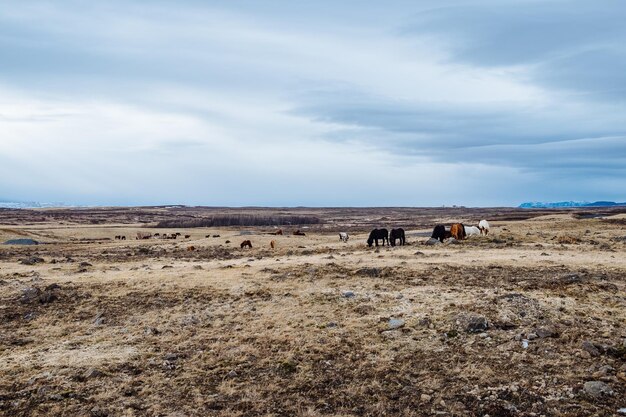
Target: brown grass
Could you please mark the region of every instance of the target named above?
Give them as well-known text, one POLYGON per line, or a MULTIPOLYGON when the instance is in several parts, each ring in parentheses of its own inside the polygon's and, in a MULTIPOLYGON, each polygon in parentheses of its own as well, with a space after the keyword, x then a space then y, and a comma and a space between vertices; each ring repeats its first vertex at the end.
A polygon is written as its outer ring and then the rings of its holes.
MULTIPOLYGON (((180 230, 192 238, 180 241, 104 241, 108 237, 147 229, 141 225, 79 226, 54 223, 0 227, 0 238, 12 238, 15 231, 50 242, 36 247, 1 246, 0 256, 0 415, 38 415, 237 416, 266 415, 347 416, 351 415, 550 416, 614 415, 626 396, 626 323, 626 246, 624 229, 597 219, 575 219, 565 214, 523 221, 492 222, 492 235, 464 240, 461 245, 423 246, 415 234, 431 228, 406 229, 409 246, 366 248, 366 233, 353 232, 347 245, 323 229, 303 237, 266 235, 263 229, 248 228, 254 249, 240 250, 240 230, 226 228, 180 230), (584 382, 602 380, 614 390, 613 396, 594 398, 583 392, 584 382), (469 332, 468 327, 475 317, 486 319, 490 327, 485 332, 469 332), (42 256, 46 263, 24 266, 17 261, 28 256, 42 256), (23 291, 36 287, 50 296, 29 300, 23 291), (402 319, 405 326, 389 331, 389 318, 402 319), (595 343, 597 352, 583 349, 583 342, 595 343), (271 251, 269 241, 276 240, 277 250, 271 251), (530 338, 528 348, 522 348, 522 340, 530 338)), ((350 210, 351 224, 366 224, 373 213, 350 210)), ((335 218, 322 220, 340 230, 348 227, 335 218)), ((402 222, 390 215, 383 225, 402 222)), ((438 217, 453 217, 456 212, 438 213, 438 217)))

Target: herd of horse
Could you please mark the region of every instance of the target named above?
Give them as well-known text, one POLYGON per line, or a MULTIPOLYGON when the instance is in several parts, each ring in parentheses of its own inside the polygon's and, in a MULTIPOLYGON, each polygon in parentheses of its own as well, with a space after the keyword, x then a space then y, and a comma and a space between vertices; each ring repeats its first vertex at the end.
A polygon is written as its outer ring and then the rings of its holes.
MULTIPOLYGON (((490 226, 487 220, 481 220, 477 226, 467 226, 462 223, 454 223, 447 227, 443 224, 439 224, 434 227, 431 238, 438 240, 443 243, 445 239, 453 238, 457 240, 462 240, 473 235, 488 235, 490 230, 490 226)), ((406 243, 405 232, 403 228, 399 228, 393 229, 389 232, 386 228, 375 228, 370 233, 367 240, 368 247, 379 246, 379 240, 382 241, 382 246, 388 245, 393 247, 397 244, 403 247, 406 243)), ((180 232, 167 234, 141 232, 137 232, 136 240, 149 239, 177 239, 177 237, 182 236, 180 232)), ((349 239, 348 232, 340 232, 339 237, 342 242, 347 243, 349 239)), ((241 249, 248 248, 252 248, 252 242, 249 240, 244 240, 240 245, 241 249)), ((305 236, 304 232, 297 230, 293 232, 293 236, 305 236)), ((274 235, 283 235, 283 230, 279 229, 269 234, 274 235)), ((116 235, 115 240, 126 240, 126 236, 122 235, 116 235)), ((270 245, 271 249, 276 249, 276 240, 271 240, 270 245)), ((211 237, 216 238, 221 236, 218 234, 204 236, 207 238, 211 237)), ((184 235, 185 240, 191 238, 191 235, 184 235)), ((195 247, 191 246, 187 250, 195 250, 195 247)))

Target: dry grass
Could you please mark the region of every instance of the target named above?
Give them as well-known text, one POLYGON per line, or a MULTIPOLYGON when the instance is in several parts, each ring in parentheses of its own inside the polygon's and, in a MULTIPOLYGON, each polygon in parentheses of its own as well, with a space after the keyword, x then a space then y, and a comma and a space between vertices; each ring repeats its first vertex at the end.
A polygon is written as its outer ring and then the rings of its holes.
POLYGON ((624 227, 598 219, 575 219, 567 214, 521 222, 493 222, 493 235, 470 239, 460 245, 422 246, 415 230, 408 231, 409 247, 369 249, 363 244, 367 234, 352 234, 346 245, 336 235, 313 232, 304 237, 266 235, 261 228, 243 236, 236 229, 181 229, 192 238, 181 241, 106 241, 117 234, 134 235, 139 225, 108 225, 90 226, 46 224, 0 228, 0 239, 20 235, 55 242, 35 247, 0 246, 0 415, 111 415, 166 416, 333 415, 568 416, 611 415, 623 406, 626 392, 626 296, 624 227), (613 389, 614 395, 594 399, 582 390, 584 382, 602 380, 613 389), (488 330, 468 333, 468 324, 477 318, 487 319, 488 330), (48 296, 31 301, 23 297, 26 288, 38 288, 48 296), (18 260, 35 254, 46 262, 23 266, 18 260), (402 327, 389 331, 390 318, 404 320, 402 327), (253 241, 253 250, 238 249, 243 238, 253 241), (596 350, 583 348, 583 342, 593 342, 596 350), (270 239, 279 243, 276 251, 269 248, 270 239), (189 243, 198 250, 186 252, 189 243))

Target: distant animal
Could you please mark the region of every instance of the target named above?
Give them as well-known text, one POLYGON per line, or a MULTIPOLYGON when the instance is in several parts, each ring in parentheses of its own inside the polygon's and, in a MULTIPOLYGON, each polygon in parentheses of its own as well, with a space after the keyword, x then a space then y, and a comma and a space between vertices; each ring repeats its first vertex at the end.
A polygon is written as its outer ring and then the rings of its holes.
POLYGON ((368 246, 371 247, 374 242, 377 247, 378 245, 378 240, 382 238, 382 245, 384 246, 386 240, 388 245, 389 243, 388 230, 384 228, 380 229, 374 229, 371 231, 367 241, 368 246))
POLYGON ((191 236, 192 235, 185 235, 185 239, 189 239, 191 236))
POLYGON ((489 221, 482 219, 479 223, 479 227, 481 234, 488 235, 490 230, 490 226, 488 222, 489 221))
POLYGON ((170 236, 171 239, 177 239, 177 237, 181 234, 177 233, 172 233, 170 236))
POLYGON ((464 226, 462 223, 455 223, 451 225, 450 232, 452 236, 453 237, 457 240, 462 240, 466 238, 466 234, 464 226))
POLYGON ((270 245, 271 249, 275 249, 276 244, 275 240, 271 240, 270 245))
POLYGON ((389 236, 389 240, 391 247, 395 246, 397 238, 398 240, 399 238, 400 243, 399 241, 400 246, 404 246, 406 241, 405 240, 405 233, 404 229, 400 228, 396 229, 392 229, 389 236))
POLYGON ((121 236, 120 235, 116 235, 115 238, 117 240, 121 239, 121 236))
POLYGON ((252 248, 252 245, 250 240, 245 240, 240 244, 240 248, 242 249, 246 247, 252 248))
POLYGON ((205 235, 205 238, 208 238, 212 235, 205 235))
POLYGON ((345 243, 348 241, 349 237, 348 233, 346 232, 340 232, 339 235, 341 241, 345 243))
POLYGON ((160 233, 156 233, 155 232, 154 237, 159 237, 160 235, 160 233))
POLYGON ((283 235, 283 233, 282 229, 277 230, 274 234, 275 235, 283 235))
POLYGON ((153 236, 152 235, 151 233, 143 232, 137 232, 136 239, 140 240, 143 239, 149 239, 153 236))
POLYGON ((179 232, 174 233, 178 236, 181 236, 181 233, 179 232))
POLYGON ((187 249, 188 252, 193 251, 195 250, 195 246, 188 246, 187 249))
POLYGON ((296 230, 298 231, 294 231, 293 234, 293 235, 300 236, 305 236, 305 233, 300 231, 301 230, 296 230))
POLYGON ((126 237, 127 236, 123 235, 119 238, 122 240, 126 240, 126 237))
POLYGON ((479 228, 475 226, 465 226, 465 231, 467 236, 480 235, 481 233, 479 228))
POLYGON ((221 236, 219 234, 215 234, 211 236, 214 238, 218 238, 221 236))
POLYGON ((447 238, 446 233, 446 229, 444 225, 440 224, 436 225, 431 236, 431 238, 437 239, 441 241, 443 244, 443 240, 447 238))

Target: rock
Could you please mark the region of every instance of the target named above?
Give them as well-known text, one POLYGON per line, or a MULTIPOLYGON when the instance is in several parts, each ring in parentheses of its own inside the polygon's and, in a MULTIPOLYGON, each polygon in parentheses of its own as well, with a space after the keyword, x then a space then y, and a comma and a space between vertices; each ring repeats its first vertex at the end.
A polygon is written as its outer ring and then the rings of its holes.
POLYGON ((424 245, 440 245, 443 243, 439 241, 440 240, 433 238, 431 238, 424 242, 424 245))
POLYGON ((33 302, 38 301, 41 293, 41 289, 34 287, 29 287, 22 290, 22 294, 19 299, 20 302, 25 304, 29 304, 33 302))
POLYGON ((425 394, 421 394, 420 399, 423 402, 430 402, 432 397, 429 395, 425 394))
POLYGON ((333 322, 328 322, 330 323, 327 323, 326 327, 329 328, 335 328, 337 327, 337 323, 333 322))
POLYGON ((235 370, 231 370, 231 372, 230 370, 226 376, 229 378, 234 378, 238 376, 237 372, 235 370))
POLYGON ((587 352, 593 357, 595 357, 600 356, 600 352, 592 342, 588 341, 584 341, 582 344, 582 349, 587 352))
POLYGON ((98 313, 93 322, 94 325, 99 326, 100 326, 106 323, 106 319, 103 314, 104 313, 98 313))
POLYGON ((626 415, 626 406, 625 408, 621 408, 617 410, 618 414, 626 415))
POLYGON ((393 319, 389 319, 388 324, 388 328, 389 330, 393 330, 401 328, 405 326, 405 321, 401 319, 395 319, 391 318, 393 319))
POLYGON ((425 256, 425 254, 423 252, 419 251, 418 251, 413 254, 416 256, 425 256))
POLYGON ((355 274, 361 276, 374 277, 378 277, 382 274, 380 268, 369 268, 365 267, 367 268, 362 268, 356 271, 355 274))
POLYGON ((38 263, 44 263, 45 261, 43 258, 35 256, 30 256, 32 257, 21 259, 20 262, 21 264, 26 265, 34 265, 38 263))
POLYGON ((93 417, 106 417, 109 415, 108 411, 105 410, 98 406, 94 406, 90 411, 90 415, 93 417))
POLYGON ((104 373, 95 368, 90 368, 83 374, 83 378, 87 380, 90 379, 94 378, 98 378, 104 376, 104 373))
POLYGON ((82 262, 78 265, 81 267, 86 268, 84 267, 89 267, 93 266, 93 265, 87 262, 82 262))
POLYGON ((559 336, 559 334, 554 328, 550 327, 538 327, 540 328, 536 328, 534 333, 540 338, 555 338, 559 336))
POLYGON ((165 355, 164 358, 166 361, 173 362, 179 359, 179 355, 175 353, 169 353, 165 355))
POLYGON ((471 333, 481 333, 489 329, 489 325, 487 319, 481 316, 474 316, 470 318, 465 327, 465 331, 471 333))
POLYGON ((160 269, 170 269, 174 267, 170 265, 165 265, 160 269))
POLYGON ((530 340, 534 340, 538 338, 539 336, 537 334, 533 333, 529 333, 527 336, 527 339, 530 340))
POLYGON ((446 245, 458 245, 462 242, 454 238, 451 238, 446 241, 446 245))
POLYGON ((607 395, 613 395, 613 391, 609 385, 603 382, 599 381, 589 381, 584 384, 583 389, 585 393, 593 397, 599 397, 607 395))
POLYGON ((342 293, 342 297, 347 298, 353 298, 355 297, 355 293, 352 291, 343 291, 342 293))

